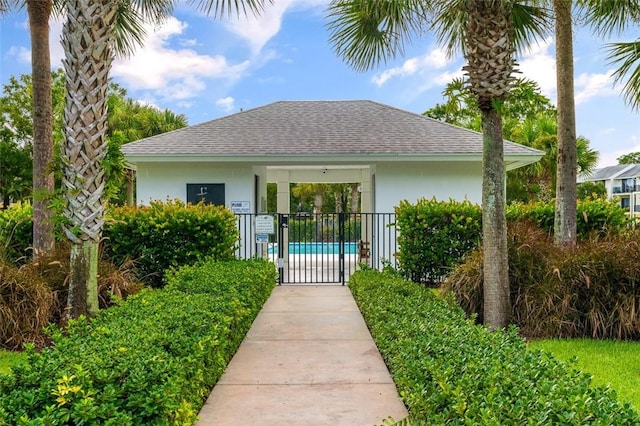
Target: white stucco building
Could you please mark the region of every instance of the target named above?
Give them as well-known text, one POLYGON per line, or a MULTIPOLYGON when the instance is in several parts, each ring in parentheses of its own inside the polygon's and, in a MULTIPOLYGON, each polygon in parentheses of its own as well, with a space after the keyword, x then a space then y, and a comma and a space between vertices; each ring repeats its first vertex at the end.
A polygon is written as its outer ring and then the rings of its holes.
MULTIPOLYGON (((272 259, 277 262, 282 283, 311 282, 344 282, 364 257, 354 252, 346 253, 345 244, 365 243, 368 251, 365 259, 371 267, 380 268, 389 260, 395 267, 395 256, 398 249, 392 214, 402 199, 413 202, 423 197, 445 200, 452 199, 482 203, 482 135, 420 115, 370 101, 281 101, 128 144, 121 148, 127 161, 137 172, 137 204, 148 204, 150 200, 180 199, 187 202, 206 201, 227 206, 237 213, 259 214, 267 211, 267 183, 277 183, 278 236, 275 243, 271 238, 269 249, 279 248, 272 259), (291 183, 356 183, 360 193, 361 213, 348 218, 352 225, 335 227, 337 222, 344 224, 345 217, 315 217, 310 227, 333 226, 333 245, 340 250, 334 254, 292 254, 299 240, 294 234, 289 235, 288 218, 291 183), (344 229, 357 229, 357 235, 344 236, 344 229)), ((265 256, 268 250, 258 232, 257 219, 253 215, 249 225, 242 227, 241 221, 247 215, 240 215, 239 220, 240 237, 238 257, 265 256)), ((504 142, 505 169, 510 170, 538 161, 543 152, 509 142, 504 142)), ((326 244, 326 240, 317 240, 309 244, 326 244)))
MULTIPOLYGON (((204 187, 212 201, 230 206, 232 202, 243 202, 253 214, 266 210, 267 182, 278 183, 278 209, 280 213, 289 213, 289 183, 315 182, 320 183, 359 182, 363 212, 390 212, 403 199, 413 202, 422 197, 461 200, 466 198, 475 203, 481 203, 482 153, 482 135, 423 116, 371 101, 281 101, 128 144, 122 148, 127 162, 137 171, 137 204, 145 204, 154 199, 178 198, 187 201, 196 200, 204 187)), ((538 161, 543 152, 505 141, 505 166, 509 170, 538 161)))
POLYGON ((628 214, 632 216, 640 215, 640 164, 623 164, 596 169, 589 175, 580 177, 580 182, 598 182, 603 183, 606 189, 609 200, 618 199, 621 207, 627 210, 628 214))

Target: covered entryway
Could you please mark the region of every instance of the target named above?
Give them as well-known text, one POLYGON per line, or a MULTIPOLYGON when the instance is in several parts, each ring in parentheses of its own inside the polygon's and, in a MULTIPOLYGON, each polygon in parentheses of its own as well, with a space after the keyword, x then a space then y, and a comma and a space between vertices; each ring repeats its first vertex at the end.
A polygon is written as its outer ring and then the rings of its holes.
MULTIPOLYGON (((244 111, 124 145, 122 150, 128 163, 137 172, 137 204, 146 204, 153 200, 177 198, 186 202, 200 200, 225 206, 238 215, 241 237, 238 257, 271 256, 280 269, 282 283, 344 283, 362 259, 378 270, 387 262, 395 265, 396 241, 390 213, 404 200, 413 202, 421 197, 481 202, 483 134, 450 125, 424 116, 367 100, 345 100, 341 101, 282 101, 244 111), (354 216, 334 214, 316 216, 317 210, 307 212, 313 216, 301 217, 289 205, 290 183, 357 183, 360 200, 360 209, 350 209, 354 216), (282 214, 259 224, 273 223, 273 233, 256 237, 255 218, 273 211, 282 214), (277 184, 277 208, 267 208, 268 182, 277 184), (369 249, 368 258, 352 248, 361 240, 369 249), (294 225, 313 230, 308 234, 293 235, 294 225), (325 242, 330 253, 318 252, 325 242), (299 250, 315 250, 316 253, 298 253, 299 250), (300 241, 303 236, 316 239, 300 241)), ((544 152, 504 141, 505 170, 512 170, 538 161, 544 152)))

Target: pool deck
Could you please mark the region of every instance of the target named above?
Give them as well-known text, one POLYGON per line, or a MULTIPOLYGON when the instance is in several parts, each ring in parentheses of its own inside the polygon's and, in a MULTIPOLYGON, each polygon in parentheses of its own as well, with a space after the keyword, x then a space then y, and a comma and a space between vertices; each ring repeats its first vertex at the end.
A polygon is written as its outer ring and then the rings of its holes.
POLYGON ((250 330, 202 409, 197 426, 232 426, 239 425, 268 426, 277 425, 316 426, 332 425, 367 426, 381 423, 390 416, 397 420, 407 417, 407 412, 398 395, 396 388, 347 286, 304 286, 288 285, 276 287, 254 322, 250 330))

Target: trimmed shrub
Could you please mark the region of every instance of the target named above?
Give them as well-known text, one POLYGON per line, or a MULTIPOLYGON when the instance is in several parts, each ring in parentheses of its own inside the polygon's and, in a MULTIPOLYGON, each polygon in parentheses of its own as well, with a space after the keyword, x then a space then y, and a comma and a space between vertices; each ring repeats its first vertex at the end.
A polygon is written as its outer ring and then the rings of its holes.
POLYGON ((629 405, 617 402, 613 389, 592 387, 589 375, 574 370, 551 355, 541 351, 529 351, 515 330, 490 332, 483 327, 474 324, 455 303, 442 300, 423 287, 388 274, 369 270, 356 272, 351 278, 349 284, 358 305, 378 347, 390 370, 401 396, 409 411, 411 425, 453 424, 482 425, 537 425, 546 424, 569 425, 595 424, 602 425, 640 425, 640 417, 629 405))
MULTIPOLYGON (((467 201, 459 202, 452 200, 448 202, 434 200, 420 199, 415 205, 403 200, 396 209, 396 223, 399 231, 398 242, 400 249, 396 255, 400 269, 406 278, 416 282, 431 284, 437 284, 476 247, 481 240, 482 226, 482 212, 480 207, 467 201)), ((577 202, 577 234, 579 239, 602 238, 612 234, 617 234, 630 227, 631 223, 624 211, 618 204, 602 199, 588 199, 577 202)), ((549 234, 553 235, 554 223, 554 201, 527 204, 513 203, 506 208, 508 223, 523 222, 533 223, 549 234)))
MULTIPOLYGON (((601 198, 589 198, 577 201, 577 238, 584 240, 595 237, 603 237, 610 234, 616 234, 628 228, 631 223, 624 209, 617 203, 601 198)), ((508 222, 520 221, 529 221, 535 223, 549 234, 553 234, 554 226, 555 205, 553 200, 546 202, 536 202, 527 204, 513 203, 506 208, 508 222)))
POLYGON ((170 200, 166 202, 154 201, 149 206, 136 208, 129 207, 115 208, 109 212, 109 219, 105 226, 103 247, 105 256, 119 266, 129 260, 134 262, 137 278, 154 287, 162 287, 164 272, 173 267, 193 264, 197 261, 206 257, 212 257, 218 260, 232 260, 239 236, 237 229, 235 215, 224 207, 200 204, 194 206, 185 204, 178 200, 170 200))
MULTIPOLYGON (((512 307, 512 320, 521 330, 524 335, 532 337, 584 337, 630 339, 640 339, 640 319, 637 315, 640 309, 640 231, 629 231, 604 238, 582 241, 574 248, 556 247, 548 234, 531 224, 517 223, 509 227, 509 273, 512 307)), ((456 299, 466 312, 482 319, 483 292, 482 251, 477 250, 447 278, 442 289, 452 291, 456 299)))
POLYGON ((399 250, 397 257, 399 267, 405 276, 413 281, 434 284, 439 282, 470 251, 475 248, 480 240, 482 211, 480 207, 468 201, 459 202, 454 200, 448 202, 438 201, 434 198, 430 200, 422 198, 414 205, 406 201, 401 201, 399 206, 395 208, 399 250))
POLYGON ((261 306, 268 297, 275 284, 276 273, 273 264, 263 261, 236 261, 236 265, 210 261, 172 273, 169 288, 161 290, 148 289, 117 306, 100 312, 96 319, 71 321, 65 335, 59 329, 52 333, 53 346, 38 353, 29 347, 27 364, 14 366, 12 376, 0 376, 0 425, 27 424, 105 424, 122 425, 145 424, 193 424, 201 406, 250 327, 261 306), (232 275, 221 278, 218 268, 255 279, 240 282, 232 275), (200 277, 192 286, 174 281, 187 276, 200 277), (207 270, 219 278, 207 284, 207 270), (256 268, 259 272, 240 272, 256 268))

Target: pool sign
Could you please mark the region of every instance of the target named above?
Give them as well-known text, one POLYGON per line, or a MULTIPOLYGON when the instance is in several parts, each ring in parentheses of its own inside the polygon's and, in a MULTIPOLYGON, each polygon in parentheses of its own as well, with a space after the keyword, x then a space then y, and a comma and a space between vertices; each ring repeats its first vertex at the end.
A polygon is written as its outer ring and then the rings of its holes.
POLYGON ((250 208, 250 202, 248 201, 232 201, 230 205, 230 210, 235 214, 247 214, 251 213, 250 208))
POLYGON ((258 233, 260 234, 256 234, 256 243, 268 243, 268 234, 264 233, 258 233))
POLYGON ((256 234, 275 234, 274 217, 269 215, 257 215, 255 221, 255 230, 256 234))

